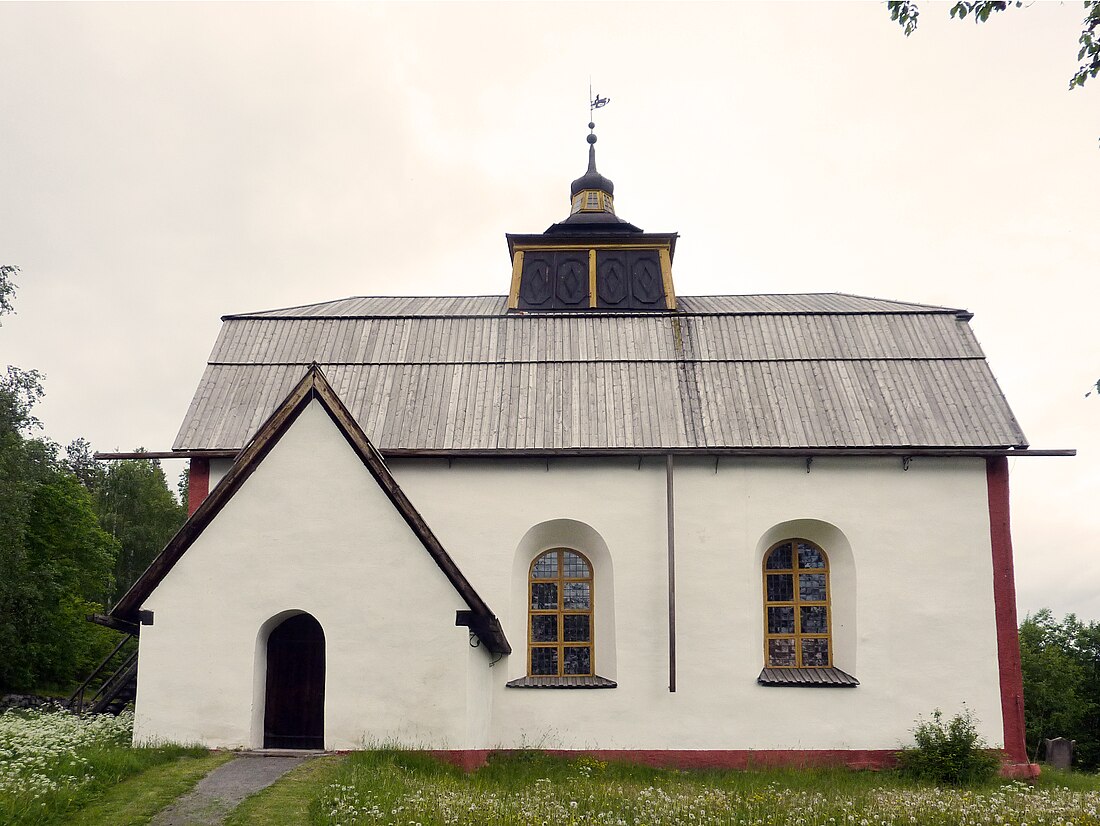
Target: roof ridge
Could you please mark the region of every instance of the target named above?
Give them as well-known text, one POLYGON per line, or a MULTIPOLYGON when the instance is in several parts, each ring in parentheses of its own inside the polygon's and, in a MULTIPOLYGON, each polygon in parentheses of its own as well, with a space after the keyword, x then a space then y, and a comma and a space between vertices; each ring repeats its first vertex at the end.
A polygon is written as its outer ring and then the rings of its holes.
POLYGON ((949 310, 953 312, 970 312, 963 308, 959 308, 949 307, 945 305, 932 305, 921 302, 902 301, 897 299, 892 299, 845 292, 824 293, 825 294, 836 295, 868 300, 895 303, 907 306, 925 307, 930 309, 945 310, 949 310))
MULTIPOLYGON (((411 367, 432 366, 460 366, 469 365, 494 366, 580 364, 716 364, 817 362, 924 362, 967 361, 988 361, 984 355, 924 355, 920 356, 818 356, 731 358, 580 358, 506 359, 399 360, 358 361, 336 360, 324 360, 316 363, 331 367, 370 367, 393 366, 411 367)), ((304 366, 312 363, 302 360, 281 361, 208 361, 207 366, 228 367, 281 367, 304 366)))
MULTIPOLYGON (((407 295, 358 295, 282 307, 226 314, 221 317, 222 321, 265 318, 276 319, 285 317, 319 319, 330 318, 415 317, 451 317, 443 313, 424 314, 415 312, 381 315, 366 310, 352 314, 324 313, 313 315, 296 315, 294 311, 328 306, 335 308, 352 302, 367 301, 399 302, 420 299, 427 301, 462 301, 495 300, 506 303, 508 296, 498 294, 450 295, 407 295)), ((806 292, 717 293, 678 296, 690 304, 694 299, 703 300, 735 299, 748 300, 757 299, 844 298, 897 306, 899 312, 924 310, 943 313, 969 313, 965 309, 835 291, 806 292)), ((665 311, 675 315, 750 314, 833 314, 890 313, 889 309, 864 309, 756 308, 744 307, 721 310, 665 311)), ((454 313, 454 317, 488 317, 514 315, 503 311, 503 305, 500 312, 484 313, 454 313)), ((624 311, 619 315, 656 314, 656 311, 624 311)), ((553 314, 570 315, 570 311, 557 311, 553 314)), ((586 315, 591 313, 577 310, 577 314, 586 315)))

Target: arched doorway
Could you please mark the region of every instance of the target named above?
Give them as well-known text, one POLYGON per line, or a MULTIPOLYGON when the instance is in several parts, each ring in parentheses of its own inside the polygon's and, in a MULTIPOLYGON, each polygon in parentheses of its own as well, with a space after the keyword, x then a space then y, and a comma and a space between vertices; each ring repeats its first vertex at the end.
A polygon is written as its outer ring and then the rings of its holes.
POLYGON ((325 639, 321 626, 311 615, 303 613, 289 617, 272 630, 267 641, 265 709, 263 744, 265 748, 320 749, 324 746, 325 639))

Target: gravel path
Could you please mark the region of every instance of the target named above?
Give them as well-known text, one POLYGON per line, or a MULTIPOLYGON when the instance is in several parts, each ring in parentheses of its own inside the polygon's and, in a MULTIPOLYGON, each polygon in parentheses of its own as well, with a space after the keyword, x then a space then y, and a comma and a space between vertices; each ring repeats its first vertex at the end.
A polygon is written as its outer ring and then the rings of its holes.
POLYGON ((272 784, 288 771, 310 758, 302 755, 284 756, 253 754, 243 754, 217 768, 201 780, 192 790, 156 816, 151 822, 151 826, 216 826, 223 823, 225 816, 247 797, 272 784))

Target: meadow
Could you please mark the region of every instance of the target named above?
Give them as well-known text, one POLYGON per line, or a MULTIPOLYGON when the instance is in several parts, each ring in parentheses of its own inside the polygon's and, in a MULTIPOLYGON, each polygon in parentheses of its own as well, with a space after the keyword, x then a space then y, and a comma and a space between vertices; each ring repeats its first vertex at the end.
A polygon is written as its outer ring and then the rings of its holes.
MULTIPOLYGON (((158 773, 159 787, 150 791, 148 782, 141 795, 145 809, 155 811, 178 795, 179 782, 165 782, 200 766, 210 760, 207 750, 174 746, 131 748, 132 714, 77 716, 65 712, 9 711, 0 716, 0 823, 7 825, 84 822, 87 809, 97 808, 105 795, 118 789, 120 782, 163 766, 172 771, 158 773)), ((120 823, 116 810, 102 812, 102 823, 120 823)))
MULTIPOLYGON (((402 826, 481 826, 485 824, 640 826, 735 824, 739 826, 947 826, 1100 826, 1100 780, 1095 775, 1046 771, 1037 785, 1001 781, 974 787, 939 787, 907 780, 897 773, 835 770, 780 770, 733 772, 682 772, 603 762, 590 758, 566 760, 531 752, 500 754, 471 775, 412 751, 381 750, 325 757, 305 763, 272 786, 247 800, 230 816, 226 826, 310 824, 398 824, 402 826)), ((65 713, 7 713, 0 716, 0 824, 143 824, 210 770, 233 756, 177 746, 130 748, 131 716, 76 717, 65 713)))
MULTIPOLYGON (((308 806, 310 824, 418 824, 422 826, 474 826, 480 824, 588 824, 610 826, 735 824, 739 826, 877 826, 943 824, 959 825, 1100 826, 1100 783, 1093 777, 1050 772, 1036 787, 1018 782, 997 782, 974 788, 942 788, 908 781, 894 772, 860 772, 844 770, 778 770, 739 772, 679 772, 600 762, 593 759, 562 760, 533 753, 502 755, 471 776, 418 754, 385 751, 357 753, 332 766, 331 775, 308 806)), ((264 812, 262 792, 234 823, 278 822, 275 812, 264 812)))

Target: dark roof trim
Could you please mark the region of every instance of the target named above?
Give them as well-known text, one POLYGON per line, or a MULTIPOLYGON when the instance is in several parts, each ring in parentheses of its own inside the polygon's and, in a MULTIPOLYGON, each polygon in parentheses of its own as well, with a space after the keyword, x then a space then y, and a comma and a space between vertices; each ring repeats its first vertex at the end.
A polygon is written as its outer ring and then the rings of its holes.
POLYGON ((674 260, 678 233, 644 232, 628 222, 618 219, 614 222, 583 226, 561 222, 553 225, 543 234, 520 233, 505 233, 510 258, 514 257, 517 246, 540 248, 553 248, 560 245, 573 243, 598 247, 603 244, 626 244, 642 246, 668 245, 671 260, 674 260))
POLYGON ((439 313, 425 314, 407 313, 395 314, 373 313, 297 315, 277 315, 270 311, 263 314, 222 315, 220 321, 317 321, 326 320, 415 319, 420 320, 443 319, 509 319, 548 316, 567 318, 597 315, 601 317, 670 317, 675 318, 745 316, 815 316, 954 315, 961 321, 969 321, 974 315, 968 312, 930 307, 926 309, 803 310, 791 310, 687 311, 661 309, 624 311, 602 308, 591 308, 580 310, 531 310, 507 309, 501 312, 487 313, 439 313))
POLYGON ((94 460, 154 459, 220 458, 236 456, 239 451, 225 450, 182 450, 178 451, 149 451, 127 452, 97 452, 92 455, 94 460))
MULTIPOLYGON (((508 295, 481 294, 477 295, 452 295, 350 296, 342 299, 248 312, 222 315, 220 321, 237 320, 300 320, 472 318, 513 318, 525 315, 551 315, 563 317, 591 315, 588 311, 519 311, 507 309, 508 295), (488 313, 435 313, 429 314, 407 313, 398 314, 374 313, 345 314, 341 313, 298 315, 290 312, 324 304, 334 304, 362 299, 429 300, 438 299, 469 299, 473 298, 500 299, 499 311, 488 313)), ((869 308, 845 310, 777 310, 704 311, 698 310, 684 312, 677 310, 623 312, 602 310, 600 316, 654 316, 663 313, 675 317, 708 316, 741 316, 830 315, 843 316, 874 315, 954 314, 962 321, 971 320, 974 314, 965 309, 923 304, 835 291, 815 293, 763 293, 733 296, 739 298, 749 297, 774 298, 836 296, 894 304, 891 308, 869 308)), ((728 296, 698 296, 677 296, 690 301, 697 298, 720 298, 728 296)), ((664 234, 648 234, 642 237, 657 235, 671 238, 674 246, 677 233, 664 234)), ((514 239, 526 238, 541 239, 542 235, 515 235, 514 239)), ((608 239, 609 244, 617 239, 608 239)))
POLYGON ((124 632, 133 636, 139 636, 140 624, 136 622, 130 622, 119 619, 113 616, 97 613, 86 616, 87 621, 118 631, 124 632))
POLYGON ((1071 457, 1076 455, 1076 449, 1060 449, 1042 450, 1008 446, 951 448, 947 447, 911 447, 899 446, 856 448, 847 447, 837 448, 824 447, 758 448, 709 446, 696 448, 689 447, 675 448, 555 448, 533 449, 451 449, 393 448, 382 451, 390 459, 413 458, 528 458, 585 457, 693 456, 708 457, 720 456, 794 458, 813 458, 835 456, 871 456, 913 458, 977 457, 982 458, 1005 456, 1012 457, 1071 457))
POLYGON ((769 686, 826 687, 854 687, 859 685, 858 679, 837 668, 769 668, 765 667, 757 678, 758 683, 769 686))
POLYGON ((477 627, 470 626, 490 651, 501 654, 510 653, 511 649, 496 617, 462 573, 392 476, 383 459, 328 383, 319 365, 313 363, 295 387, 260 428, 241 452, 231 469, 146 570, 110 612, 110 616, 121 621, 134 623, 142 603, 264 459, 311 401, 318 400, 400 514, 477 618, 477 627))
MULTIPOLYGON (((1025 447, 950 448, 944 447, 892 447, 834 448, 827 447, 759 448, 710 446, 704 447, 660 448, 568 448, 546 449, 474 449, 396 448, 380 450, 384 457, 399 459, 406 458, 527 458, 570 457, 612 457, 665 456, 670 454, 682 456, 728 456, 798 458, 840 456, 929 457, 1074 457, 1077 453, 1076 449, 1032 449, 1025 447)), ((166 458, 195 456, 213 458, 233 458, 240 450, 179 451, 166 458)), ((131 458, 127 455, 101 456, 95 458, 131 458)), ((135 454, 132 458, 143 458, 142 454, 135 454)))
POLYGON ((502 628, 497 617, 491 613, 479 613, 473 610, 461 610, 456 612, 455 625, 466 627, 494 653, 510 653, 510 646, 507 642, 502 628), (497 648, 491 647, 487 641, 491 639, 497 641, 497 648))

